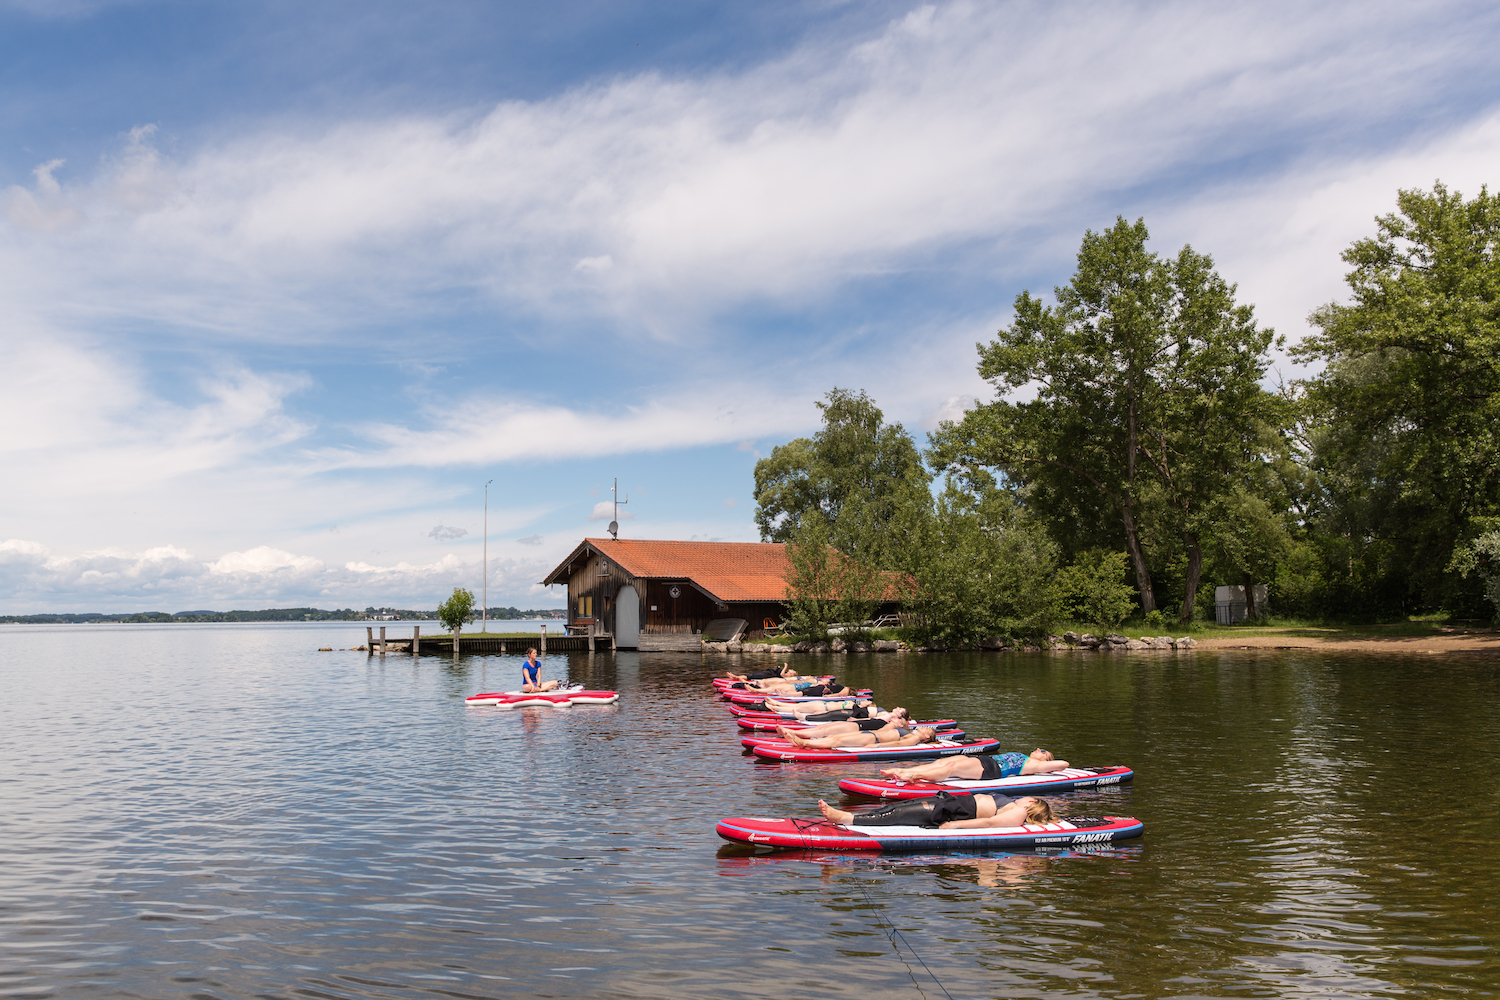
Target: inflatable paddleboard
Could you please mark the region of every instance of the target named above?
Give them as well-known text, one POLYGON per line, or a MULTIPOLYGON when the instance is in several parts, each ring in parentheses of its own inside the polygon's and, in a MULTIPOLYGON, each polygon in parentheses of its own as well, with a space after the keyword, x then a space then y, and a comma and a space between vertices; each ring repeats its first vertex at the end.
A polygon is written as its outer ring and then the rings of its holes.
POLYGON ((822 819, 777 819, 746 817, 724 818, 716 824, 716 834, 731 842, 771 848, 852 851, 958 851, 998 848, 1028 848, 1096 843, 1140 837, 1144 824, 1132 817, 1094 817, 1072 816, 1054 823, 1013 827, 942 829, 907 826, 865 826, 836 824, 822 819))
MULTIPOLYGON (((727 689, 721 692, 722 696, 729 701, 741 704, 763 703, 768 696, 778 701, 791 703, 830 700, 830 696, 794 696, 774 694, 763 692, 727 689)), ((831 700, 867 698, 872 697, 872 690, 863 688, 851 695, 833 696, 831 700)))
POLYGON ((887 760, 926 759, 958 755, 970 755, 994 753, 1000 749, 1000 741, 992 738, 976 738, 962 741, 940 740, 914 746, 896 747, 886 746, 847 747, 828 749, 771 748, 760 746, 750 747, 757 757, 778 761, 832 763, 856 760, 887 760))
MULTIPOLYGON (((748 749, 752 749, 757 746, 769 749, 796 749, 794 744, 777 736, 741 736, 741 745, 748 749)), ((961 730, 952 730, 942 733, 943 739, 955 742, 962 742, 967 735, 961 730)))
POLYGON ((839 781, 839 788, 847 793, 887 799, 906 799, 933 796, 945 791, 954 794, 964 794, 997 792, 1011 796, 1061 792, 1084 788, 1117 784, 1132 781, 1134 770, 1123 766, 1094 768, 1069 768, 1051 772, 987 780, 952 778, 937 782, 920 781, 912 782, 881 778, 846 778, 839 781))
POLYGON ((465 699, 466 704, 473 706, 489 706, 504 708, 535 706, 570 707, 575 704, 611 704, 619 699, 619 692, 602 690, 585 690, 580 685, 564 690, 560 689, 546 692, 523 693, 519 692, 490 692, 473 695, 465 699))
MULTIPOLYGON (((836 675, 808 675, 784 680, 788 683, 824 683, 835 678, 836 675)), ((752 684, 756 682, 741 682, 726 678, 713 678, 712 683, 715 688, 721 690, 753 690, 753 688, 735 689, 731 686, 738 683, 752 684)))
MULTIPOLYGON (((757 717, 741 716, 735 719, 740 728, 755 731, 775 731, 778 726, 792 730, 800 730, 814 727, 824 723, 796 721, 775 716, 761 718, 757 717)), ((945 719, 943 720, 925 720, 912 723, 913 728, 935 728, 941 731, 955 729, 958 725, 955 720, 945 719)))

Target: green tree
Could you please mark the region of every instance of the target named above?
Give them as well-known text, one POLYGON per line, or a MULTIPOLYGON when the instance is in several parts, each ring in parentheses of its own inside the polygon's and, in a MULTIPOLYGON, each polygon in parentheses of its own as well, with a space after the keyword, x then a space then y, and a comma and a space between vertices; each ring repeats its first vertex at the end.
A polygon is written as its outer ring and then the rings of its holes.
POLYGON ((1495 518, 1477 519, 1488 529, 1470 542, 1457 548, 1448 569, 1458 571, 1463 578, 1475 573, 1484 582, 1486 598, 1492 606, 1492 618, 1500 622, 1500 527, 1494 527, 1500 520, 1495 518))
POLYGON ((1073 610, 1085 621, 1105 631, 1113 631, 1129 616, 1135 606, 1134 589, 1126 582, 1129 560, 1128 553, 1098 548, 1085 551, 1060 575, 1060 586, 1069 596, 1073 610))
POLYGON ((450 631, 456 631, 474 617, 475 598, 472 592, 464 588, 455 588, 451 596, 439 605, 436 612, 438 620, 450 631))
POLYGON ((971 648, 992 637, 1039 642, 1052 632, 1064 609, 1064 595, 1057 582, 1058 548, 1007 492, 994 489, 971 491, 951 481, 934 503, 924 507, 916 503, 903 508, 897 520, 899 531, 908 543, 903 549, 905 568, 901 581, 904 615, 916 641, 939 641, 954 647, 971 648))
POLYGON ((1275 458, 1275 429, 1285 425, 1287 403, 1261 387, 1275 334, 1256 325, 1251 306, 1235 303, 1235 288, 1217 275, 1211 259, 1187 247, 1166 260, 1145 248, 1149 234, 1142 219, 1131 225, 1121 217, 1109 231, 1085 233, 1072 281, 1054 290, 1056 305, 1048 307, 1025 291, 1015 301, 1015 321, 980 351, 979 373, 995 385, 1000 398, 970 410, 960 423, 945 423, 933 434, 929 462, 948 469, 995 468, 1011 483, 1026 486, 1030 503, 1076 548, 1123 546, 1129 557, 1143 613, 1158 607, 1145 524, 1186 556, 1182 619, 1190 620, 1203 564, 1203 542, 1213 498, 1255 479, 1250 470, 1275 458), (1029 400, 1006 398, 1023 390, 1036 393, 1029 400))
POLYGON ((788 633, 816 641, 827 638, 832 623, 852 623, 860 625, 871 617, 886 587, 885 574, 833 548, 830 542, 832 527, 818 510, 812 510, 801 519, 796 533, 787 543, 786 552, 788 560, 786 614, 785 619, 788 633))
POLYGON ((1325 365, 1320 374, 1306 382, 1309 445, 1321 495, 1316 513, 1320 529, 1345 540, 1351 556, 1366 565, 1365 576, 1388 581, 1390 602, 1411 598, 1433 606, 1455 597, 1455 578, 1444 572, 1456 550, 1474 536, 1475 519, 1500 514, 1500 198, 1483 189, 1471 202, 1438 182, 1432 191, 1400 190, 1396 212, 1377 218, 1375 236, 1356 241, 1344 254, 1351 301, 1324 306, 1310 317, 1318 331, 1293 352, 1302 360, 1325 365))
POLYGON ((763 540, 784 542, 794 539, 803 520, 815 511, 823 520, 829 544, 870 568, 889 568, 890 562, 888 526, 903 498, 915 491, 926 492, 929 479, 912 438, 900 424, 885 424, 882 412, 865 393, 834 388, 819 405, 824 425, 812 438, 800 438, 778 447, 755 465, 756 520, 763 540))

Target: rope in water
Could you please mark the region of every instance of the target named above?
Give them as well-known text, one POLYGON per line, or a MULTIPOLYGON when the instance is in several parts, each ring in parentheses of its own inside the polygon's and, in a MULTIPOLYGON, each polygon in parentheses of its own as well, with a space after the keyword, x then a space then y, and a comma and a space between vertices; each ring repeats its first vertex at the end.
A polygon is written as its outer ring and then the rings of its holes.
POLYGON ((901 954, 901 950, 895 941, 898 936, 906 948, 922 967, 948 1000, 953 1000, 952 996, 915 949, 896 926, 884 917, 880 909, 875 904, 862 878, 856 876, 855 883, 860 889, 875 915, 878 923, 888 928, 887 934, 898 957, 907 968, 914 985, 925 1000, 926 994, 917 981, 914 970, 901 954))

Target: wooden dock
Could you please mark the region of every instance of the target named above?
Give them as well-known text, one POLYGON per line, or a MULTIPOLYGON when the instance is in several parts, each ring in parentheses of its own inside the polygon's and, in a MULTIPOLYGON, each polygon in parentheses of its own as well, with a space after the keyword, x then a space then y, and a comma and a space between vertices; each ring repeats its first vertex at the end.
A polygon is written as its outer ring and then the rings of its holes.
MULTIPOLYGON (((535 647, 545 653, 607 651, 613 650, 613 636, 605 633, 593 635, 537 635, 478 638, 468 635, 460 636, 459 649, 460 654, 483 654, 524 655, 528 648, 535 647)), ((369 655, 412 655, 414 644, 418 655, 453 655, 453 636, 442 634, 423 636, 418 626, 413 626, 413 635, 409 637, 386 637, 386 627, 379 627, 380 636, 376 636, 374 627, 367 626, 367 648, 369 655)), ((690 633, 669 633, 665 634, 640 634, 637 649, 642 652, 673 652, 702 654, 701 637, 690 633)))

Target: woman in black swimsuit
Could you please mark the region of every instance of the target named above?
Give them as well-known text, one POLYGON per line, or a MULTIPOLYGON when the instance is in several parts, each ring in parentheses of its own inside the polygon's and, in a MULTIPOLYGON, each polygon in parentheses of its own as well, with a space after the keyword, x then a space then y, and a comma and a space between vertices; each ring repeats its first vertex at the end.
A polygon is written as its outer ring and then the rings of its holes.
POLYGON ((814 739, 863 732, 877 732, 887 729, 900 729, 904 732, 910 724, 909 714, 905 708, 897 707, 886 713, 876 713, 867 718, 845 721, 833 721, 805 728, 793 730, 778 726, 776 731, 784 737, 792 731, 806 739, 814 739))
POLYGON ((1045 800, 1029 796, 1015 799, 999 794, 953 795, 944 791, 935 796, 899 801, 869 812, 855 813, 836 809, 819 800, 820 812, 828 821, 845 825, 886 826, 913 826, 942 829, 1008 827, 1049 824, 1056 821, 1051 807, 1045 800))
POLYGON ((881 745, 897 747, 918 745, 936 740, 937 730, 931 727, 923 727, 913 730, 897 726, 883 728, 873 732, 856 732, 813 739, 807 739, 794 730, 783 731, 786 738, 798 748, 827 749, 843 747, 863 747, 881 745))

